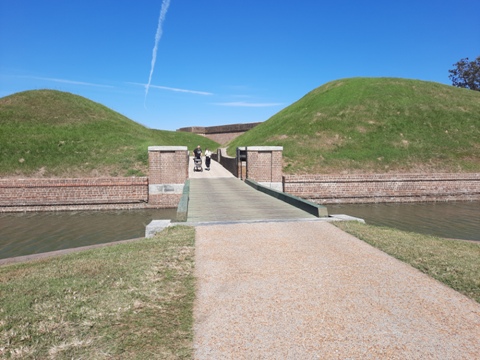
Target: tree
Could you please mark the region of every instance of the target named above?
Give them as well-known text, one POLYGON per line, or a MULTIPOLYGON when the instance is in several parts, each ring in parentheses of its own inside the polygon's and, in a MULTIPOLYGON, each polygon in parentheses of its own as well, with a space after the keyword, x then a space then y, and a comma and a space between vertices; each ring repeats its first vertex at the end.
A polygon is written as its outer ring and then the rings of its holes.
POLYGON ((456 67, 448 72, 450 73, 449 78, 451 79, 453 87, 454 86, 473 90, 480 91, 480 55, 473 61, 469 62, 468 58, 461 59, 460 61, 453 65, 456 67))

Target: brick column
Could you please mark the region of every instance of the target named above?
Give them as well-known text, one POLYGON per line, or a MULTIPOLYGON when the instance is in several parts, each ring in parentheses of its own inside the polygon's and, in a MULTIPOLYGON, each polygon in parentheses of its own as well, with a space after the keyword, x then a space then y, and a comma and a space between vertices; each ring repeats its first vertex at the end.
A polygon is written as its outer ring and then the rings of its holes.
POLYGON ((283 147, 279 146, 250 146, 246 148, 247 155, 246 168, 246 178, 253 180, 263 185, 279 191, 283 191, 282 180, 282 157, 283 147))
POLYGON ((189 160, 187 147, 183 146, 153 146, 148 147, 149 157, 149 197, 148 204, 160 208, 173 208, 177 207, 182 195, 184 184, 188 176, 188 168, 189 160))

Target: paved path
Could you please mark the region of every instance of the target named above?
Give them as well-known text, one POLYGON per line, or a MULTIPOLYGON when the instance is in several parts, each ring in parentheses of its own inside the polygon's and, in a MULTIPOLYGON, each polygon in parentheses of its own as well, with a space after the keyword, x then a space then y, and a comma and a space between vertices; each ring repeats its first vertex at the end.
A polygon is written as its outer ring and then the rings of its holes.
POLYGON ((193 172, 193 160, 190 172, 190 192, 187 221, 190 223, 224 221, 238 221, 271 219, 314 219, 313 215, 266 194, 259 192, 235 177, 216 162, 212 162, 211 171, 193 172))
MULTIPOLYGON (((196 267, 197 291, 194 309, 194 339, 195 359, 448 359, 478 359, 480 352, 480 305, 414 269, 340 230, 328 222, 311 219, 233 223, 234 219, 221 216, 228 211, 223 209, 212 216, 212 221, 226 221, 222 223, 196 223, 196 267)), ((232 200, 233 193, 219 191, 218 176, 230 181, 235 179, 218 169, 219 173, 213 171, 218 164, 213 163, 211 172, 196 173, 190 178, 195 199, 198 188, 206 189, 210 180, 213 190, 208 192, 221 203, 233 202, 240 214, 241 200, 232 200)), ((202 212, 210 215, 211 210, 204 204, 202 212)), ((255 214, 256 218, 265 219, 267 215, 255 214)), ((199 220, 192 215, 189 221, 199 220)))
POLYGON ((425 359, 480 359, 480 305, 409 266, 349 235, 327 222, 308 221, 304 222, 261 223, 196 226, 196 268, 197 290, 194 311, 194 339, 195 359, 425 359))
POLYGON ((223 178, 211 179, 190 179, 190 193, 188 209, 188 222, 237 221, 268 219, 298 219, 315 218, 314 216, 306 212, 273 197, 258 191, 236 178, 223 178))
MULTIPOLYGON (((202 172, 197 172, 193 171, 193 158, 190 156, 189 177, 191 179, 210 179, 215 178, 213 179, 222 178, 236 178, 232 174, 217 162, 212 160, 210 170, 205 170, 202 172)), ((203 158, 203 166, 205 169, 205 161, 203 158)))

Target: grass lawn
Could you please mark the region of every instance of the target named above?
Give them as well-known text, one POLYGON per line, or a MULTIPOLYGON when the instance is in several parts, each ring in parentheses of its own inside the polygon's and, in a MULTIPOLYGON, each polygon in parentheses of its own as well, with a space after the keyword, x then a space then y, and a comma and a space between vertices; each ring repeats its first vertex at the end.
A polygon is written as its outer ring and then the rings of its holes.
POLYGON ((194 229, 187 227, 169 227, 155 238, 141 240, 44 260, 0 267, 0 358, 25 359, 111 359, 190 359, 192 355, 192 334, 194 287, 193 269, 194 265, 194 229))

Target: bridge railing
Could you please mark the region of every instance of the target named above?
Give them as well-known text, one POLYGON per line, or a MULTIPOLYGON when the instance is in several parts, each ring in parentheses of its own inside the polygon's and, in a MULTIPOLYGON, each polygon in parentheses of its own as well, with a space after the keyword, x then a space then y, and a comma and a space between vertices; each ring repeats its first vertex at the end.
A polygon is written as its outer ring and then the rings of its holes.
POLYGON ((226 148, 219 148, 218 150, 217 148, 217 153, 212 155, 213 160, 214 160, 220 163, 223 167, 229 171, 236 177, 242 177, 239 174, 237 162, 237 158, 228 156, 227 153, 226 148))
POLYGON ((250 146, 246 147, 238 147, 236 153, 237 157, 231 157, 227 155, 226 148, 217 149, 217 153, 213 158, 229 171, 235 176, 243 180, 249 179, 268 187, 273 188, 279 191, 283 191, 282 180, 282 157, 283 147, 279 146, 250 146))

